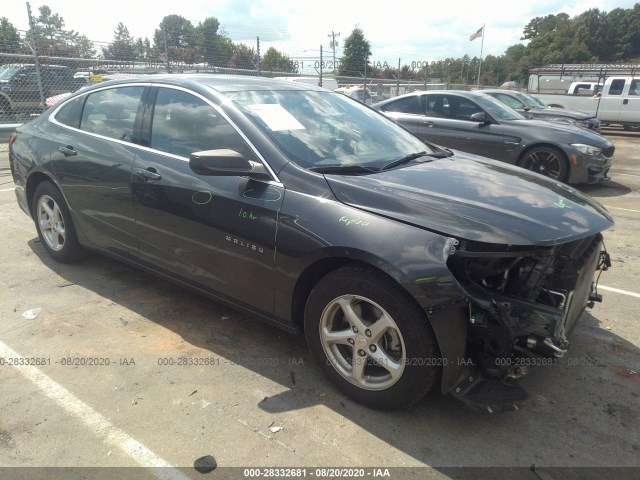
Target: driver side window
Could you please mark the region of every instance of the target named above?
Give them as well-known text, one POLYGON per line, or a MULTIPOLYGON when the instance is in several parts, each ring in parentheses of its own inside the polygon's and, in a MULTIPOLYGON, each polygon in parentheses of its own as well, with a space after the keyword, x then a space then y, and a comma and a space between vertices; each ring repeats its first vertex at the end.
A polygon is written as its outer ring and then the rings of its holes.
POLYGON ((161 88, 158 93, 153 114, 151 137, 151 147, 168 153, 187 157, 193 152, 218 149, 230 149, 244 154, 244 140, 236 130, 211 106, 203 100, 189 93, 177 89, 161 88))

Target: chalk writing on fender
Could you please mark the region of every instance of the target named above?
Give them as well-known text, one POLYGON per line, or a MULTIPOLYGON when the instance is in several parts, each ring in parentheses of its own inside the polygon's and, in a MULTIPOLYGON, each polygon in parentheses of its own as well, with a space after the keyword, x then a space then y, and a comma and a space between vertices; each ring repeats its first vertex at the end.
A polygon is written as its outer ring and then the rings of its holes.
POLYGON ((354 225, 358 225, 363 227, 367 227, 370 223, 359 218, 350 218, 346 216, 342 216, 339 220, 340 223, 344 223, 348 226, 354 225))

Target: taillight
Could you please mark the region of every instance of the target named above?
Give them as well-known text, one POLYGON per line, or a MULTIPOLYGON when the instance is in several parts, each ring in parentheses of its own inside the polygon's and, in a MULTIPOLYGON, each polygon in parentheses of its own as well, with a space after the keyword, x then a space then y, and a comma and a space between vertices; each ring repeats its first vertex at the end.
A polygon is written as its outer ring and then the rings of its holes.
POLYGON ((17 132, 14 131, 10 136, 8 143, 9 147, 11 147, 16 140, 17 138, 17 132))

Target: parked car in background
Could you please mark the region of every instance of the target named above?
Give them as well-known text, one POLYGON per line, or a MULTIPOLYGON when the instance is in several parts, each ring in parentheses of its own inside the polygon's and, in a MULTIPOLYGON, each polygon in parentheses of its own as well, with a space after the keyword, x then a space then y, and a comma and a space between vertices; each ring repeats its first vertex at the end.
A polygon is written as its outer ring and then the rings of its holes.
POLYGON ((551 107, 547 105, 539 99, 529 94, 513 90, 497 89, 485 89, 481 92, 490 95, 517 111, 527 118, 534 118, 538 119, 572 124, 581 127, 600 133, 600 120, 592 114, 575 110, 566 109, 551 107))
MULTIPOLYGON (((91 72, 78 72, 75 74, 76 78, 81 78, 86 82, 85 86, 89 84, 98 83, 111 80, 131 78, 136 78, 145 75, 144 73, 129 73, 111 72, 104 70, 95 70, 91 72)), ((70 96, 74 92, 67 92, 45 98, 45 108, 50 108, 60 102, 64 99, 70 96)))
POLYGON ((612 76, 605 79, 600 92, 593 96, 589 95, 585 96, 579 95, 543 93, 530 92, 547 104, 554 107, 579 110, 597 116, 603 125, 621 125, 625 130, 640 131, 640 76, 612 76))
POLYGON ((387 409, 411 405, 433 388, 487 411, 514 407, 528 396, 514 379, 527 373, 525 366, 563 355, 569 347, 567 336, 589 302, 600 301, 594 286, 594 273, 609 264, 600 233, 614 225, 610 214, 596 201, 567 186, 505 163, 450 151, 421 141, 381 114, 342 95, 305 84, 255 77, 216 75, 164 75, 92 85, 76 93, 18 129, 9 142, 9 157, 18 204, 33 220, 44 249, 54 259, 65 262, 80 260, 86 249, 98 251, 247 312, 291 332, 304 332, 310 351, 326 375, 345 394, 369 406, 387 409))
POLYGON ((374 103, 374 97, 368 87, 366 87, 363 85, 349 85, 334 89, 335 92, 340 93, 349 97, 357 100, 368 105, 374 103))
POLYGON ((526 118, 511 108, 487 94, 480 92, 444 90, 414 92, 373 104, 373 108, 380 110, 422 139, 450 148, 480 155, 520 166, 559 181, 570 183, 594 183, 608 178, 615 149, 613 143, 597 133, 571 125, 526 118))
MULTIPOLYGON (((38 82, 38 78, 35 65, 12 65, 0 65, 0 117, 8 117, 18 114, 25 114, 40 113, 43 109, 38 82)), ((44 98, 54 96, 62 93, 74 91, 87 83, 84 79, 74 77, 72 70, 67 66, 47 65, 40 65, 40 72, 44 98)))
POLYGON ((566 93, 572 95, 581 95, 592 96, 600 92, 602 88, 603 84, 601 81, 579 81, 577 82, 572 82, 568 89, 566 93))

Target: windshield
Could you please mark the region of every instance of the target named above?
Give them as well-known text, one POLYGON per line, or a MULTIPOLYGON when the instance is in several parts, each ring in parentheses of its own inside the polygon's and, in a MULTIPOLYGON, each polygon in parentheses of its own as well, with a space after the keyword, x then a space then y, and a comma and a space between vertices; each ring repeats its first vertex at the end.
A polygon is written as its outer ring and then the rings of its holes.
POLYGON ((229 93, 230 98, 252 121, 272 139, 289 158, 305 168, 340 167, 363 167, 375 171, 396 160, 420 152, 433 152, 426 145, 405 130, 376 112, 340 94, 320 91, 246 91, 229 93))
POLYGON ((523 103, 527 104, 535 108, 545 109, 549 107, 546 104, 537 98, 531 95, 525 94, 520 92, 516 92, 515 95, 520 98, 523 103))
POLYGON ((0 81, 7 81, 11 79, 14 75, 21 67, 17 66, 14 66, 10 67, 0 67, 0 81))
POLYGON ((496 119, 501 120, 521 120, 526 118, 506 105, 490 96, 485 94, 479 94, 473 98, 483 109, 496 119))

